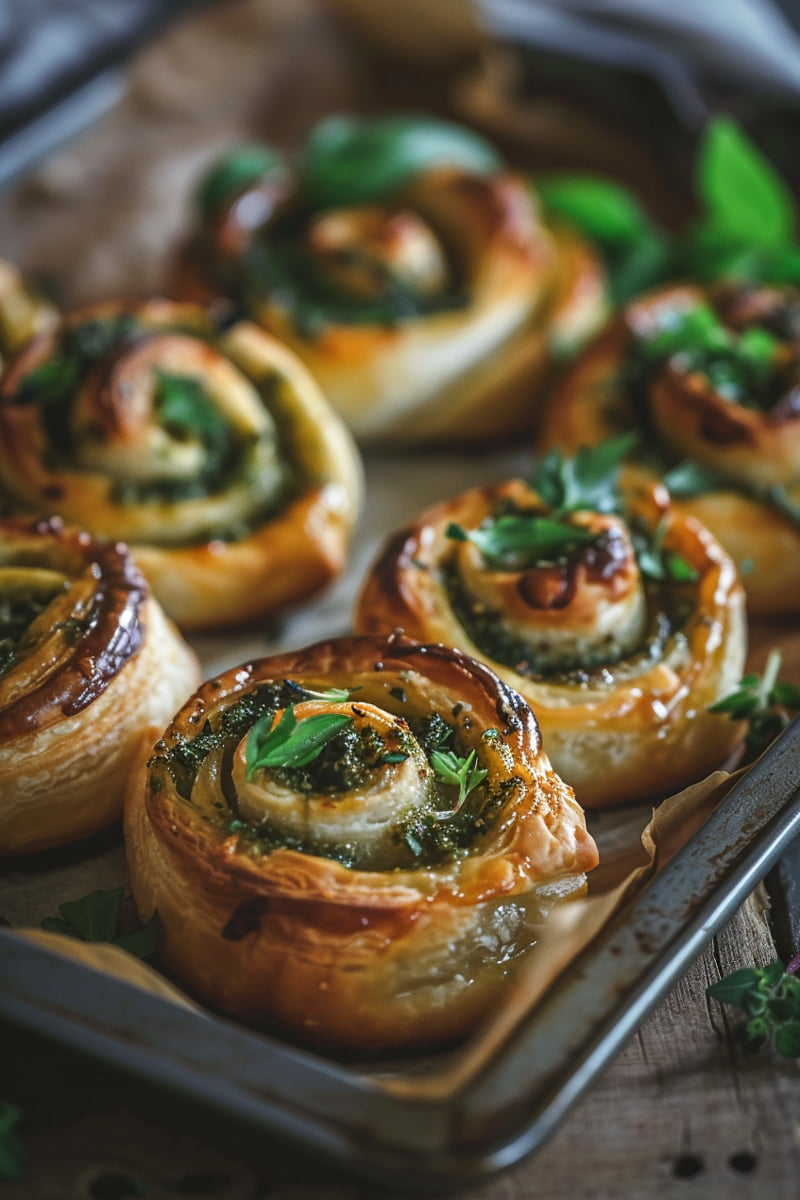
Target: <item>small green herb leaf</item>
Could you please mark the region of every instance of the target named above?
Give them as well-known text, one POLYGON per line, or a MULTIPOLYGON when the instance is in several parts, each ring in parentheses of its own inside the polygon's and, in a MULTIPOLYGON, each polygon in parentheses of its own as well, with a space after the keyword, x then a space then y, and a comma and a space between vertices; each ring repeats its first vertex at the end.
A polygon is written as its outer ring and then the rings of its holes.
POLYGON ((434 750, 430 757, 430 763, 438 779, 442 782, 458 788, 458 798, 454 807, 447 815, 452 815, 459 811, 469 795, 489 773, 486 769, 475 767, 476 753, 474 748, 466 757, 461 757, 452 751, 434 750))
POLYGON ((85 942, 113 944, 140 958, 148 957, 157 951, 160 933, 160 921, 157 913, 141 928, 121 934, 117 933, 124 889, 119 888, 108 890, 97 890, 77 900, 65 902, 59 906, 60 917, 48 917, 40 922, 43 929, 69 936, 85 942))
POLYGON ((124 894, 123 888, 108 890, 97 890, 75 901, 69 901, 59 905, 59 911, 64 922, 74 930, 74 934, 81 940, 88 942, 111 942, 116 936, 121 905, 124 894))
POLYGON ((697 189, 708 211, 699 231, 707 237, 712 233, 729 241, 749 245, 779 248, 790 245, 794 239, 795 219, 794 205, 789 190, 775 170, 758 149, 729 118, 719 117, 709 123, 698 155, 697 189))
POLYGON ((748 674, 742 678, 736 690, 709 706, 709 711, 727 714, 732 720, 744 720, 749 722, 745 742, 745 761, 750 762, 757 758, 790 722, 793 716, 800 712, 800 689, 790 682, 778 680, 781 658, 780 650, 773 648, 768 655, 763 676, 748 674))
POLYGON ((265 145, 241 145, 213 166, 200 184, 196 197, 197 206, 204 220, 209 221, 214 219, 229 199, 273 172, 283 169, 285 159, 275 150, 265 145))
POLYGON ((350 699, 351 695, 355 692, 359 691, 360 687, 355 687, 347 689, 320 689, 316 690, 302 685, 302 690, 306 698, 326 700, 333 703, 338 702, 345 702, 350 699))
POLYGON ((311 715, 298 721, 294 711, 294 705, 289 705, 284 711, 277 725, 271 730, 272 713, 264 714, 254 725, 249 736, 245 750, 246 766, 246 778, 251 779, 256 770, 264 768, 295 768, 307 765, 319 756, 326 745, 340 730, 354 723, 350 715, 327 713, 311 715))
POLYGON ((718 475, 697 463, 690 460, 684 460, 671 469, 662 477, 662 481, 669 491, 671 495, 677 498, 688 498, 700 495, 720 488, 721 481, 718 475))
POLYGON ((369 203, 386 195, 423 171, 434 166, 455 166, 480 174, 489 174, 499 169, 501 160, 490 145, 470 130, 451 122, 412 115, 395 115, 366 119, 337 115, 326 118, 314 128, 306 142, 300 162, 300 171, 305 190, 316 206, 369 203))
POLYGON ((588 175, 561 175, 536 180, 536 189, 548 216, 561 218, 603 246, 634 243, 651 228, 651 223, 635 195, 625 187, 611 180, 588 175))
POLYGON ((795 957, 785 970, 782 962, 776 961, 763 968, 747 968, 736 971, 707 988, 707 996, 742 1010, 747 1020, 736 1030, 740 1040, 747 1052, 754 1052, 772 1043, 779 1054, 793 1058, 800 1057, 800 982, 793 973, 800 964, 800 958, 795 957))
POLYGON ((583 509, 607 513, 617 511, 619 506, 618 481, 619 469, 624 459, 638 442, 637 432, 630 432, 590 447, 583 447, 573 456, 565 456, 557 449, 550 452, 539 461, 531 477, 531 484, 555 515, 583 509))
POLYGON ((7 1102, 0 1102, 0 1182, 17 1182, 25 1178, 25 1152, 16 1130, 21 1114, 19 1107, 7 1102))
POLYGON ((180 436, 194 435, 207 444, 217 439, 228 436, 228 424, 208 395, 201 381, 195 377, 176 374, 156 368, 155 406, 159 422, 166 428, 175 432, 180 436))
POLYGON ((517 570, 573 553, 577 548, 597 541, 597 533, 580 526, 533 514, 529 515, 504 515, 475 530, 467 530, 452 522, 445 530, 446 536, 454 540, 470 541, 480 550, 487 562, 505 569, 517 570))

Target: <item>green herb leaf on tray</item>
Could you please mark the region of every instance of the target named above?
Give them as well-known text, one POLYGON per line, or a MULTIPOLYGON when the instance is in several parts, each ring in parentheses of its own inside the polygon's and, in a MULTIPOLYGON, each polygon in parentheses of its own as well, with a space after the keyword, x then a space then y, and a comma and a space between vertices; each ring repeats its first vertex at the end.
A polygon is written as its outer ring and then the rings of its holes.
POLYGON ((503 515, 476 529, 468 530, 455 523, 450 523, 445 530, 446 536, 457 541, 469 541, 476 546, 489 564, 503 569, 518 570, 543 562, 549 562, 572 553, 580 547, 595 542, 598 536, 594 531, 573 524, 531 514, 527 515, 503 515))
POLYGON ((778 679, 782 658, 779 649, 773 648, 768 655, 763 676, 753 673, 745 675, 741 680, 736 690, 709 706, 709 711, 727 714, 731 719, 747 721, 748 725, 745 742, 745 762, 754 761, 782 731, 800 711, 800 689, 791 682, 778 679))
POLYGON ((124 893, 124 888, 97 890, 79 899, 65 902, 59 906, 59 917, 48 917, 41 921, 41 928, 92 943, 108 943, 119 947, 140 958, 150 957, 157 950, 160 936, 160 921, 157 913, 143 926, 138 929, 122 933, 118 932, 120 914, 124 893))
POLYGON ((484 139, 465 127, 439 119, 408 114, 399 114, 368 119, 338 115, 325 118, 310 133, 300 158, 300 175, 304 189, 313 204, 320 206, 369 203, 386 195, 429 167, 456 166, 480 174, 489 174, 499 169, 501 162, 497 153, 484 139))
POLYGON ((624 459, 637 443, 638 435, 632 432, 605 441, 593 447, 583 447, 573 456, 565 456, 557 449, 550 452, 537 463, 531 478, 531 484, 555 516, 582 509, 610 514, 618 510, 620 501, 618 490, 619 469, 624 459))
POLYGON ((706 989, 707 996, 720 1002, 742 1010, 745 1019, 735 1027, 735 1035, 746 1052, 756 1052, 770 1045, 781 1055, 792 1058, 800 1057, 800 981, 794 973, 800 963, 800 959, 796 958, 785 967, 779 960, 763 968, 746 968, 737 970, 706 989))
POLYGON ((437 777, 441 782, 458 788, 458 797, 454 808, 447 813, 438 815, 453 815, 459 811, 472 791, 481 783, 488 773, 486 769, 475 766, 476 752, 473 748, 465 758, 452 751, 440 750, 433 751, 430 756, 430 763, 437 777))
POLYGON ((312 715, 297 721, 293 705, 288 705, 278 722, 272 729, 273 714, 269 712, 264 714, 255 722, 248 737, 245 750, 246 768, 246 778, 251 779, 256 771, 263 768, 294 768, 306 766, 319 756, 326 745, 340 730, 353 723, 353 718, 345 714, 326 713, 312 715))
POLYGON ((4 1100, 0 1105, 0 1182, 17 1182, 23 1180, 26 1174, 24 1149, 16 1129, 21 1116, 20 1108, 4 1100))
POLYGON ((557 217, 578 228, 593 240, 605 246, 624 244, 636 241, 652 228, 652 222, 636 197, 629 189, 612 180, 596 176, 575 174, 546 177, 537 182, 536 191, 548 214, 557 217))

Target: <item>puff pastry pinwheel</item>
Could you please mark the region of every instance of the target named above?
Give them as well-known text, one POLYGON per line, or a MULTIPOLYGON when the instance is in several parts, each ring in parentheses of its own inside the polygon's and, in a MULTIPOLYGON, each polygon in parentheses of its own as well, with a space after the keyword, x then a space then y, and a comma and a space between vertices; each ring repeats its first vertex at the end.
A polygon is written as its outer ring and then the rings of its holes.
POLYGON ((601 441, 622 429, 637 429, 641 437, 632 459, 666 483, 679 509, 693 514, 714 533, 739 566, 752 615, 789 614, 800 608, 800 291, 787 287, 725 282, 705 288, 686 284, 660 289, 632 301, 572 365, 552 397, 541 429, 540 450, 558 446, 569 453, 601 441))
POLYGON ((210 172, 199 190, 202 225, 180 254, 175 287, 184 298, 229 297, 237 310, 280 337, 304 360, 331 402, 360 440, 392 444, 479 443, 534 426, 538 394, 556 358, 586 339, 605 314, 605 281, 594 252, 572 232, 545 224, 529 182, 505 169, 492 149, 468 129, 431 119, 395 115, 369 120, 330 117, 314 129, 294 163, 265 148, 242 147, 210 172))
POLYGON ((195 657, 163 615, 125 547, 97 542, 85 533, 65 528, 59 520, 24 520, 11 518, 0 521, 0 855, 14 855, 51 848, 101 830, 121 817, 126 771, 147 727, 166 719, 197 685, 199 670, 195 657))
POLYGON ((739 741, 737 726, 706 708, 738 683, 747 650, 743 596, 732 561, 699 522, 670 508, 666 490, 645 485, 622 515, 612 503, 600 468, 620 451, 616 442, 572 462, 554 454, 541 465, 539 491, 520 478, 468 491, 433 507, 387 542, 362 587, 354 627, 363 634, 397 626, 413 637, 445 642, 483 660, 535 710, 552 763, 586 808, 666 796, 720 766, 739 741))
POLYGON ((462 1036, 486 1011, 515 961, 529 949, 548 909, 585 889, 585 872, 596 864, 596 849, 572 792, 552 771, 530 708, 486 668, 456 651, 392 637, 336 639, 240 667, 204 684, 167 727, 146 764, 133 775, 126 803, 126 836, 133 891, 141 914, 160 913, 165 961, 173 973, 214 1007, 249 1022, 267 1024, 311 1043, 347 1051, 429 1044, 462 1036))
POLYGON ((165 611, 186 629, 230 626, 256 618, 309 596, 342 570, 360 495, 360 464, 350 436, 297 358, 264 332, 243 322, 217 335, 202 308, 157 300, 139 303, 104 303, 65 315, 58 330, 34 338, 10 363, 0 382, 0 487, 13 511, 56 514, 98 536, 127 542, 165 611))

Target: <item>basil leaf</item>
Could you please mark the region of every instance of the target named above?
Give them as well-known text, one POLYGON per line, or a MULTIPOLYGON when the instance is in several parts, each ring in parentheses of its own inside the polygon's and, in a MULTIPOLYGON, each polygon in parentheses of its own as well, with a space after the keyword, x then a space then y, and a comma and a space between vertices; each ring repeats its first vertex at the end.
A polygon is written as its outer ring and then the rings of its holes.
POLYGON ((795 229, 795 209, 790 192, 780 177, 757 148, 729 118, 719 117, 709 123, 699 153, 696 175, 697 191, 709 210, 700 227, 708 234, 712 232, 731 241, 762 247, 779 248, 793 244, 795 229))
POLYGON ((470 130, 448 121, 412 115, 397 115, 365 119, 338 115, 326 118, 313 129, 304 146, 299 165, 301 179, 311 202, 318 206, 355 205, 379 199, 401 186, 419 173, 433 167, 454 166, 482 175, 489 175, 501 168, 501 160, 489 144, 470 130))
POLYGON ((671 469, 662 477, 662 481, 672 496, 679 498, 687 498, 704 494, 719 488, 721 484, 720 478, 717 474, 690 460, 685 460, 671 469))
POLYGON ((307 765, 320 755, 325 746, 340 730, 353 723, 353 718, 344 714, 316 714, 297 721, 291 705, 285 711, 278 725, 261 740, 252 756, 252 763, 247 764, 246 774, 249 779, 258 768, 295 768, 307 765))
POLYGON ((564 513, 581 509, 603 512, 615 512, 619 505, 617 486, 619 468, 625 457, 638 441, 637 433, 631 432, 590 447, 582 447, 574 457, 566 457, 557 449, 548 453, 536 466, 531 478, 531 486, 554 513, 564 513))
POLYGON ((783 1057, 796 1058, 800 1057, 800 1020, 784 1022, 775 1032, 775 1048, 783 1057))
POLYGON ((284 167, 285 159, 278 151, 266 146, 254 144, 246 144, 238 147, 218 162, 210 169, 201 183, 196 194, 197 207, 204 221, 213 221, 228 200, 238 193, 255 184, 262 178, 284 167))
POLYGON ((560 175, 554 177, 536 178, 535 188, 547 216, 560 218, 603 246, 637 243, 652 230, 652 224, 635 195, 622 185, 605 178, 583 175, 560 175))
POLYGON ((744 1008, 747 999, 759 980, 759 971, 754 968, 743 968, 728 975, 716 983, 709 986, 706 990, 707 995, 724 1003, 737 1007, 744 1008))
POLYGON ((59 906, 59 912, 64 921, 79 939, 88 942, 111 942, 115 938, 124 889, 119 888, 110 890, 97 890, 77 900, 65 902, 59 906))
POLYGON ((142 959, 146 959, 154 955, 158 950, 161 938, 162 924, 158 913, 156 910, 150 919, 138 929, 121 934, 113 939, 113 944, 134 956, 142 959))
POLYGON ((675 276, 677 268, 677 253, 674 240, 662 231, 653 228, 642 232, 637 240, 619 247, 610 247, 605 253, 605 264, 612 300, 617 307, 644 291, 675 276))
POLYGON ((531 514, 518 516, 510 515, 500 516, 484 527, 467 531, 452 522, 445 530, 446 535, 454 540, 469 541, 476 545, 488 562, 507 569, 521 569, 571 553, 580 546, 589 544, 597 540, 597 534, 586 528, 531 514))

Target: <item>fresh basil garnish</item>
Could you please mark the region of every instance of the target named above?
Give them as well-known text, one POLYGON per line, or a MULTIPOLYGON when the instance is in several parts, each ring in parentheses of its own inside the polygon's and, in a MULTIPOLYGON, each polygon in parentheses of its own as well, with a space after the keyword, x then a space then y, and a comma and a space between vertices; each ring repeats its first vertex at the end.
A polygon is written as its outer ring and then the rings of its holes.
POLYGON ((583 447, 573 456, 566 456, 558 449, 551 451, 538 462, 531 476, 531 484, 555 515, 583 509, 605 513, 618 512, 619 504, 618 481, 619 469, 624 459, 637 443, 637 432, 630 432, 590 447, 583 447))
POLYGON ((740 681, 737 689, 710 706, 708 711, 727 714, 732 720, 740 720, 748 722, 745 743, 745 761, 750 762, 757 758, 800 711, 800 689, 789 681, 782 681, 778 677, 782 659, 780 651, 773 648, 768 655, 763 675, 753 673, 745 675, 740 681))
POLYGON ((526 515, 503 515, 492 519, 485 525, 469 531, 455 523, 450 523, 445 531, 447 537, 459 541, 469 541, 477 547, 489 564, 506 569, 517 570, 572 554, 581 547, 597 541, 597 533, 583 527, 534 514, 526 515))
POLYGON ((238 193, 255 184, 261 179, 285 167, 285 159, 279 152, 269 146, 254 144, 245 144, 239 146, 212 166, 201 183, 196 194, 197 207, 204 220, 211 221, 217 216, 227 201, 238 193))
POLYGON ((402 114, 368 119, 338 115, 327 117, 311 131, 300 156, 299 173, 303 189, 312 204, 318 207, 364 204, 380 199, 431 167, 454 166, 480 174, 491 174, 502 166, 497 153, 487 142, 469 129, 447 121, 410 114, 402 114))
POLYGON ((796 957, 785 967, 779 960, 761 968, 745 968, 731 973, 706 989, 706 995, 722 1003, 741 1009, 745 1019, 734 1027, 736 1038, 745 1051, 754 1053, 771 1045, 779 1055, 790 1058, 800 1058, 800 982, 795 973, 800 965, 800 957, 796 957))
POLYGON ((292 704, 286 708, 277 724, 272 728, 274 717, 272 712, 264 713, 255 723, 248 737, 245 750, 246 768, 246 779, 251 779, 257 770, 264 768, 299 768, 307 765, 316 759, 330 740, 345 727, 353 724, 353 718, 345 714, 324 713, 312 715, 298 721, 292 704))
POLYGON ((124 893, 122 888, 107 890, 97 890, 77 900, 65 902, 59 906, 59 917, 47 917, 40 923, 43 929, 63 934, 89 943, 100 942, 115 945, 140 958, 150 957, 158 948, 160 936, 160 922, 157 913, 143 926, 136 930, 118 934, 119 917, 124 893))

